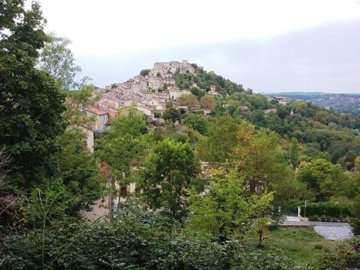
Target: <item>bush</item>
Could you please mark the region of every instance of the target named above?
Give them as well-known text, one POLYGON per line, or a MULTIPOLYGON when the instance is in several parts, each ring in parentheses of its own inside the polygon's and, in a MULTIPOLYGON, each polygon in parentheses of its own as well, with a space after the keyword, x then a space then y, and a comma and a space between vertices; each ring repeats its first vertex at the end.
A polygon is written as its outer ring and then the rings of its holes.
POLYGON ((269 231, 274 231, 279 230, 279 224, 277 223, 270 223, 272 224, 268 224, 268 226, 267 226, 269 231))
POLYGON ((78 223, 61 223, 55 224, 45 232, 45 242, 42 246, 42 230, 36 230, 23 234, 9 235, 1 239, 0 258, 2 269, 50 269, 72 269, 76 270, 85 269, 169 269, 237 269, 242 270, 255 269, 284 270, 299 269, 289 258, 279 255, 278 251, 258 250, 244 246, 239 241, 231 241, 220 244, 216 242, 177 235, 173 233, 177 229, 177 225, 168 220, 147 212, 135 211, 121 211, 128 214, 119 215, 114 222, 102 222, 90 224, 78 223))
POLYGON ((140 75, 145 77, 146 76, 149 74, 150 70, 151 69, 144 69, 140 71, 140 75))
POLYGON ((156 118, 160 118, 161 116, 161 112, 157 111, 154 112, 154 117, 156 118))
POLYGON ((354 235, 360 235, 360 218, 352 218, 350 221, 352 228, 352 232, 353 230, 354 235))
POLYGON ((319 216, 315 215, 314 216, 310 216, 309 219, 311 221, 320 221, 321 220, 319 216))
MULTIPOLYGON (((324 202, 314 203, 312 202, 307 204, 306 211, 306 216, 313 218, 315 218, 318 216, 323 217, 321 218, 328 219, 325 217, 338 218, 349 217, 353 216, 351 210, 351 205, 343 204, 336 204, 332 202, 324 202)), ((290 212, 292 212, 296 213, 297 211, 297 206, 302 204, 299 202, 294 202, 292 206, 290 208, 290 212)), ((301 213, 304 213, 304 206, 302 205, 301 208, 301 213)))
POLYGON ((360 237, 356 237, 351 240, 346 242, 341 242, 336 249, 336 250, 328 252, 323 258, 322 261, 321 270, 325 270, 329 269, 334 270, 354 270, 359 269, 360 263, 360 237))

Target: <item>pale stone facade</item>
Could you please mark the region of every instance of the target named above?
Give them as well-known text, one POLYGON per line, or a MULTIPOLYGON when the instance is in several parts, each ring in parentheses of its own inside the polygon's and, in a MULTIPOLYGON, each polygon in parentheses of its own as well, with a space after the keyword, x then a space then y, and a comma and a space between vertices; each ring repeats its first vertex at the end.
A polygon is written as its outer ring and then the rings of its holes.
POLYGON ((146 76, 138 75, 128 81, 121 83, 115 83, 108 86, 104 89, 99 89, 95 92, 100 96, 100 100, 97 102, 96 106, 103 111, 107 112, 109 118, 114 117, 119 109, 128 107, 132 104, 149 117, 153 117, 155 111, 163 112, 166 108, 166 103, 171 100, 175 100, 184 94, 190 94, 190 90, 181 90, 175 86, 175 74, 193 73, 203 68, 185 61, 180 62, 176 61, 169 62, 156 62, 153 67, 146 76))
POLYGON ((85 110, 88 115, 89 116, 94 118, 94 120, 92 124, 91 125, 91 129, 94 131, 104 131, 104 129, 109 119, 108 113, 100 109, 95 107, 92 107, 85 110))
POLYGON ((169 95, 170 99, 175 100, 176 100, 183 95, 189 95, 192 93, 188 90, 169 90, 169 95))

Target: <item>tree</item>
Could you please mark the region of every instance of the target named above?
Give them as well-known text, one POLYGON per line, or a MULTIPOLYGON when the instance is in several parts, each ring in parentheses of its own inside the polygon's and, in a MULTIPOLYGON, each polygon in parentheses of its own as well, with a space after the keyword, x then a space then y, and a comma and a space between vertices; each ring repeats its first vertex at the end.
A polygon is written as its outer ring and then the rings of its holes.
POLYGON ((199 171, 198 163, 192 150, 189 145, 190 144, 176 142, 166 139, 156 145, 154 152, 145 166, 143 173, 141 186, 143 189, 144 200, 149 205, 151 209, 159 209, 165 214, 170 216, 180 221, 186 214, 186 210, 188 191, 187 189, 191 182, 196 176, 199 171))
POLYGON ((311 162, 305 162, 301 164, 297 175, 297 179, 301 182, 306 183, 307 189, 311 191, 313 195, 313 198, 316 202, 329 200, 331 196, 335 194, 338 189, 346 183, 345 178, 340 165, 334 165, 330 162, 324 159, 316 159, 311 162))
POLYGON ((184 123, 189 127, 195 130, 204 135, 208 134, 207 123, 208 125, 206 117, 203 115, 191 113, 188 113, 184 119, 184 123))
POLYGON ((55 78, 58 87, 63 90, 73 90, 78 88, 79 84, 75 81, 75 77, 77 73, 81 71, 80 66, 76 65, 74 56, 71 51, 68 47, 71 42, 69 39, 58 37, 53 34, 48 35, 51 41, 47 42, 41 52, 38 62, 40 68, 55 78))
POLYGON ((55 154, 54 158, 59 167, 55 181, 60 182, 56 187, 63 189, 70 198, 66 205, 66 213, 73 216, 76 216, 80 210, 89 208, 91 204, 101 196, 104 187, 98 173, 97 165, 93 154, 88 149, 86 143, 86 137, 82 129, 78 128, 74 128, 68 129, 58 138, 58 142, 62 150, 55 154))
POLYGON ((150 73, 150 69, 144 69, 140 71, 140 75, 145 77, 146 76, 150 73))
POLYGON ((4 146, 0 151, 0 225, 13 225, 18 223, 20 219, 21 213, 21 198, 14 189, 13 187, 5 183, 4 179, 8 172, 7 171, 6 167, 10 164, 11 160, 10 155, 6 152, 6 148, 4 146))
POLYGON ((85 109, 90 106, 92 106, 98 97, 92 93, 95 87, 88 85, 83 85, 79 90, 67 91, 65 92, 66 96, 66 110, 63 115, 65 120, 67 124, 67 128, 70 129, 74 128, 76 129, 81 126, 85 126, 94 120, 86 113, 85 109))
POLYGON ((191 87, 190 92, 191 90, 191 93, 195 96, 200 97, 204 96, 206 92, 202 90, 197 87, 191 87))
POLYGON ((245 122, 243 122, 239 129, 237 140, 238 140, 238 145, 235 151, 236 153, 236 162, 238 171, 244 178, 246 190, 251 194, 268 192, 273 190, 276 183, 282 180, 284 181, 288 176, 288 169, 286 163, 282 160, 278 146, 277 137, 274 133, 264 130, 256 131, 254 126, 245 122))
POLYGON ((168 108, 163 112, 163 118, 166 120, 172 120, 174 122, 181 120, 181 113, 179 111, 172 107, 168 108))
POLYGON ((206 95, 200 98, 200 107, 203 109, 213 110, 215 107, 215 101, 213 97, 209 95, 206 95))
POLYGON ((65 129, 62 119, 64 97, 57 88, 53 79, 46 73, 35 68, 36 60, 39 55, 38 51, 44 46, 44 42, 49 40, 43 30, 44 26, 44 20, 41 15, 39 4, 33 3, 31 9, 27 11, 24 8, 24 0, 16 1, 1 1, 0 10, 0 118, 0 144, 5 145, 12 159, 11 164, 7 167, 11 170, 7 178, 16 183, 23 188, 27 188, 37 181, 44 175, 48 175, 54 172, 54 164, 51 158, 52 154, 59 150, 54 140, 65 129))
POLYGON ((352 230, 354 234, 360 236, 360 195, 358 195, 353 199, 353 203, 351 211, 354 216, 351 221, 352 230))
POLYGON ((186 106, 190 109, 188 110, 193 110, 197 108, 198 104, 198 102, 195 96, 191 94, 184 94, 179 97, 177 101, 178 105, 182 106, 186 106))
POLYGON ((189 205, 190 215, 187 224, 190 229, 195 231, 206 237, 215 237, 218 241, 223 242, 239 235, 250 229, 252 223, 256 223, 256 218, 262 216, 270 206, 273 197, 273 193, 247 196, 244 187, 244 179, 234 170, 227 173, 223 170, 218 170, 212 178, 205 194, 197 194, 193 193, 190 197, 190 207, 189 205))
POLYGON ((237 136, 239 127, 236 121, 230 115, 226 114, 221 116, 217 116, 209 126, 208 131, 209 135, 208 139, 198 146, 198 150, 200 154, 202 159, 210 161, 219 162, 223 162, 227 160, 232 158, 234 153, 234 148, 237 143, 237 136))
POLYGON ((292 138, 291 141, 291 145, 289 151, 289 156, 290 162, 294 170, 299 166, 299 148, 297 140, 294 138, 292 138))
MULTIPOLYGON (((101 160, 111 165, 112 167, 112 176, 122 188, 135 181, 132 178, 135 167, 141 166, 145 158, 146 158, 149 147, 149 138, 147 135, 148 132, 145 119, 142 113, 138 111, 133 106, 127 111, 121 111, 119 115, 112 122, 110 130, 104 135, 100 148, 96 151, 101 160)), ((120 194, 121 190, 119 190, 119 197, 123 194, 120 194)))

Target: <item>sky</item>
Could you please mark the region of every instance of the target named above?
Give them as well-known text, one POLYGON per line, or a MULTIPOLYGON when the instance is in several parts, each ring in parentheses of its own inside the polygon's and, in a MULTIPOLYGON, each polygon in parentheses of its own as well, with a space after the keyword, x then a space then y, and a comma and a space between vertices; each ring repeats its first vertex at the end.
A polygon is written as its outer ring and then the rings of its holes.
POLYGON ((101 0, 39 0, 44 16, 47 20, 47 31, 72 40, 71 49, 84 74, 91 77, 95 85, 101 87, 117 82, 122 82, 138 74, 141 69, 151 68, 156 61, 189 60, 217 73, 257 92, 308 91, 318 91, 343 93, 360 92, 360 0, 193 0, 101 0))

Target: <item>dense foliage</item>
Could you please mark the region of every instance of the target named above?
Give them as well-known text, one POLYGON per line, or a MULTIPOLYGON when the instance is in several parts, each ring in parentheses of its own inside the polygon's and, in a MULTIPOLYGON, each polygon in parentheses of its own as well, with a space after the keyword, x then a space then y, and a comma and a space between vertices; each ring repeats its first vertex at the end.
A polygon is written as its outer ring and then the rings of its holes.
POLYGON ((323 259, 323 263, 320 269, 349 270, 359 269, 360 265, 360 255, 359 257, 360 249, 360 237, 356 237, 349 241, 342 243, 338 246, 336 250, 327 255, 323 259))
MULTIPOLYGON (((84 135, 79 126, 75 127, 74 124, 79 124, 79 119, 85 119, 84 114, 78 111, 79 107, 87 102, 87 94, 77 96, 73 95, 72 100, 77 101, 79 105, 65 103, 65 96, 58 87, 55 78, 36 66, 40 50, 51 40, 43 31, 45 21, 42 17, 39 5, 35 2, 28 11, 24 9, 24 1, 1 1, 0 20, 1 18, 0 61, 1 76, 0 81, 0 126, 2 131, 0 137, 1 160, 6 160, 2 162, 0 180, 1 204, 1 224, 8 224, 12 222, 17 226, 31 226, 36 224, 36 217, 27 217, 27 205, 33 205, 32 198, 56 197, 61 206, 55 206, 63 211, 58 216, 66 215, 77 216, 80 209, 86 209, 101 194, 101 186, 97 173, 97 168, 94 158, 87 149, 84 135)), ((88 89, 83 89, 82 93, 89 93, 88 89)), ((43 210, 45 203, 41 202, 43 210)))
POLYGON ((36 60, 39 54, 38 50, 43 47, 48 38, 43 31, 44 23, 38 4, 34 3, 31 10, 25 12, 22 1, 1 1, 0 12, 0 120, 0 148, 5 147, 11 158, 11 167, 8 168, 11 179, 6 179, 19 187, 26 188, 37 182, 44 175, 50 176, 54 171, 54 164, 50 156, 59 149, 54 139, 61 134, 64 128, 64 124, 61 114, 65 109, 63 103, 64 97, 56 87, 53 79, 46 73, 35 68, 36 60))
POLYGON ((266 253, 244 245, 235 240, 221 244, 208 240, 186 237, 170 232, 168 226, 170 221, 132 208, 131 215, 120 215, 117 220, 111 223, 77 224, 54 224, 45 234, 45 242, 43 242, 43 231, 35 230, 25 236, 16 234, 5 238, 2 243, 3 247, 0 251, 0 255, 4 253, 8 256, 3 263, 3 269, 165 269, 242 269, 246 270, 253 269, 271 269, 276 270, 307 269, 305 268, 298 268, 287 258, 278 254, 274 251, 266 253))
POLYGON ((232 94, 236 92, 243 92, 244 90, 242 86, 235 83, 218 75, 213 72, 207 72, 201 69, 196 72, 197 73, 191 74, 188 73, 184 74, 177 74, 175 80, 176 78, 176 86, 182 89, 191 89, 191 92, 196 96, 200 97, 204 95, 211 90, 211 87, 215 86, 217 91, 223 94, 232 94))

